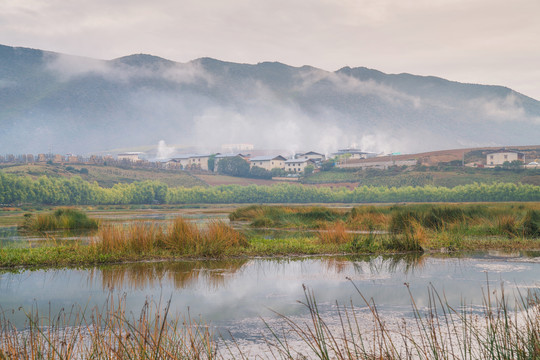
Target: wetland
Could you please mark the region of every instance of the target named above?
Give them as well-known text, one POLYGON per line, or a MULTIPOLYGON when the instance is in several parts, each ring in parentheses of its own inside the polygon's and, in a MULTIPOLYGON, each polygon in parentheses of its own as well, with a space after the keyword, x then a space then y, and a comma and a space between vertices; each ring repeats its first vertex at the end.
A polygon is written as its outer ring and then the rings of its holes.
MULTIPOLYGON (((156 325, 154 314, 166 314, 180 324, 169 340, 187 337, 198 344, 171 358, 295 358, 318 358, 319 354, 296 326, 318 328, 325 333, 330 358, 368 358, 378 351, 387 353, 388 358, 405 358, 406 351, 416 350, 414 358, 433 358, 419 355, 430 351, 404 341, 402 324, 417 324, 433 315, 437 297, 443 298, 438 307, 472 317, 485 317, 486 306, 503 307, 508 313, 533 314, 529 323, 531 339, 538 339, 538 320, 535 306, 528 308, 524 304, 533 304, 540 288, 540 248, 536 237, 519 236, 528 212, 536 210, 537 203, 523 206, 508 204, 463 211, 482 213, 484 220, 469 218, 459 227, 449 220, 444 220, 444 233, 421 224, 429 218, 430 208, 408 208, 412 228, 401 232, 391 231, 392 211, 390 206, 374 208, 314 207, 276 207, 173 209, 84 209, 89 217, 99 221, 100 230, 28 232, 18 227, 22 214, 6 213, 0 233, 3 255, 17 251, 53 249, 53 261, 36 266, 6 266, 0 273, 0 299, 2 319, 2 349, 7 354, 20 354, 12 334, 18 332, 17 339, 23 338, 37 328, 63 330, 62 335, 50 335, 48 343, 65 335, 65 329, 84 329, 73 347, 79 353, 86 351, 88 341, 95 341, 96 327, 103 326, 113 332, 133 333, 134 324, 156 325), (199 242, 215 223, 230 229, 247 243, 211 255, 171 248, 123 249, 108 260, 91 262, 82 261, 73 266, 54 261, 66 255, 62 250, 90 248, 103 229, 134 229, 141 233, 149 226, 164 237, 175 224, 188 228, 199 242), (330 335, 342 338, 344 316, 355 323, 352 338, 363 334, 372 339, 386 339, 386 344, 366 342, 363 346, 355 345, 356 355, 348 357, 339 352, 330 335), (410 238, 421 247, 413 251, 390 251, 388 247, 352 248, 351 242, 370 238, 383 243, 392 237, 410 238), (116 331, 101 322, 88 325, 98 312, 105 317, 112 309, 123 315, 127 325, 116 331), (497 233, 505 209, 514 213, 514 220, 505 219, 518 234, 497 233), (440 237, 454 238, 464 237, 469 245, 451 249, 440 237), (279 338, 287 343, 294 355, 290 357, 279 338), (276 243, 287 244, 277 251, 276 243), (61 326, 54 322, 62 318, 61 326)), ((480 343, 469 354, 484 354, 480 343)), ((449 358, 465 358, 462 352, 453 351, 449 358)), ((427 335, 417 330, 407 333, 411 337, 427 335)), ((141 356, 139 347, 133 345, 132 356, 141 356)), ((439 348, 439 354, 449 354, 448 345, 439 348)), ((46 353, 50 345, 37 344, 46 353)), ((463 326, 464 318, 459 316, 457 327, 463 326)), ((163 355, 148 358, 168 358, 163 355)))

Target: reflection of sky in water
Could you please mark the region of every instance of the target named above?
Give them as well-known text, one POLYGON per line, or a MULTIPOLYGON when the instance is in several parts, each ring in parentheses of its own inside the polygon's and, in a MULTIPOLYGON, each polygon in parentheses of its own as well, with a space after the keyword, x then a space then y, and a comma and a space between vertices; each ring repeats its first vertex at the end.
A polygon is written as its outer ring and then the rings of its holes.
MULTIPOLYGON (((454 306, 462 304, 481 304, 488 271, 490 286, 495 290, 502 281, 509 292, 517 284, 526 287, 539 286, 540 263, 536 259, 516 258, 497 258, 483 254, 474 257, 450 258, 421 257, 411 261, 401 257, 386 257, 360 258, 353 261, 342 258, 261 259, 214 262, 210 261, 121 265, 85 270, 24 271, 18 274, 5 273, 0 275, 0 303, 3 310, 16 309, 21 305, 28 309, 35 305, 47 311, 50 303, 53 314, 63 307, 67 309, 73 305, 103 306, 111 288, 115 295, 126 293, 129 310, 138 313, 146 298, 165 301, 171 299, 173 313, 182 314, 189 308, 192 317, 201 317, 217 325, 250 328, 260 324, 258 316, 271 317, 273 310, 286 315, 294 316, 303 314, 305 310, 296 300, 304 300, 303 284, 313 291, 323 312, 331 311, 337 301, 341 304, 353 304, 361 309, 366 307, 346 277, 351 278, 366 298, 373 299, 381 311, 399 312, 406 316, 410 313, 410 299, 405 283, 409 283, 418 308, 428 307, 428 288, 430 284, 454 306)), ((13 316, 20 321, 24 315, 17 310, 13 316)))
POLYGON ((3 247, 17 248, 26 247, 40 246, 47 242, 59 244, 78 242, 84 243, 89 241, 91 237, 95 232, 94 230, 63 230, 39 232, 19 230, 17 226, 10 226, 8 227, 0 227, 0 248, 3 247))

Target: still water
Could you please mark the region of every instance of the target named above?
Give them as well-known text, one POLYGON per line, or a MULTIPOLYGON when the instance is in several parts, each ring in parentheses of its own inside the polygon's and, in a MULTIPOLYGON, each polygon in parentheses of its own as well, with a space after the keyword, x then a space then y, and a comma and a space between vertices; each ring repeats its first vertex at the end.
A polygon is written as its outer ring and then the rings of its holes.
POLYGON ((397 319, 412 317, 410 297, 405 282, 409 285, 417 306, 421 309, 428 306, 428 288, 432 285, 453 306, 458 307, 462 304, 481 305, 489 285, 493 292, 503 284, 507 293, 524 292, 540 288, 540 252, 504 254, 493 252, 462 255, 456 257, 417 255, 413 256, 327 257, 257 259, 226 261, 189 261, 127 264, 83 269, 24 271, 17 273, 0 273, 0 304, 3 312, 19 326, 24 327, 25 311, 38 307, 39 311, 55 314, 63 308, 68 309, 75 304, 89 308, 103 306, 109 296, 125 296, 128 311, 138 314, 146 300, 164 303, 170 299, 172 313, 179 316, 189 313, 192 318, 202 318, 222 334, 232 334, 238 339, 255 342, 260 340, 261 318, 278 319, 274 312, 293 317, 301 318, 307 314, 306 309, 297 301, 304 299, 303 285, 314 292, 322 314, 332 314, 337 302, 341 304, 353 304, 361 310, 367 310, 353 283, 367 299, 373 299, 380 311, 397 319))

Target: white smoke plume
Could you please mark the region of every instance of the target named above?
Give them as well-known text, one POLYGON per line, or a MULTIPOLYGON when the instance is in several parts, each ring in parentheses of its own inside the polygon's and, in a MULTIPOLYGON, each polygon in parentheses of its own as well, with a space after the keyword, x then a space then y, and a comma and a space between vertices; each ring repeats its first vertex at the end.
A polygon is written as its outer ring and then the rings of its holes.
POLYGON ((164 140, 160 140, 158 144, 156 160, 164 160, 170 158, 174 154, 176 150, 175 147, 171 146, 167 146, 164 140))

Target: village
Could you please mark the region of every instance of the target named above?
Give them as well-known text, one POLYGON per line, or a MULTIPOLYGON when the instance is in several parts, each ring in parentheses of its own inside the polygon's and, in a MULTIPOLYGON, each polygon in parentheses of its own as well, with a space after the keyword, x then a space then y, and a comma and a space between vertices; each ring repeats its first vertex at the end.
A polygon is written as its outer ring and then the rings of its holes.
POLYGON ((298 152, 294 154, 276 153, 266 150, 256 150, 251 144, 234 144, 221 147, 230 152, 200 153, 186 153, 167 158, 159 158, 155 151, 143 152, 119 152, 115 154, 85 156, 72 154, 65 155, 48 153, 15 155, 9 154, 0 157, 0 163, 5 165, 43 163, 69 165, 94 165, 131 167, 149 169, 172 170, 180 170, 193 172, 218 173, 225 163, 240 159, 250 171, 257 170, 276 180, 288 180, 293 181, 303 176, 333 168, 340 169, 388 169, 392 167, 436 166, 443 164, 449 164, 467 167, 484 168, 508 167, 517 168, 540 169, 539 156, 540 150, 537 146, 519 150, 503 148, 467 149, 445 150, 414 154, 377 154, 352 147, 341 149, 327 155, 316 151, 298 152), (243 150, 234 152, 229 150, 243 150))

